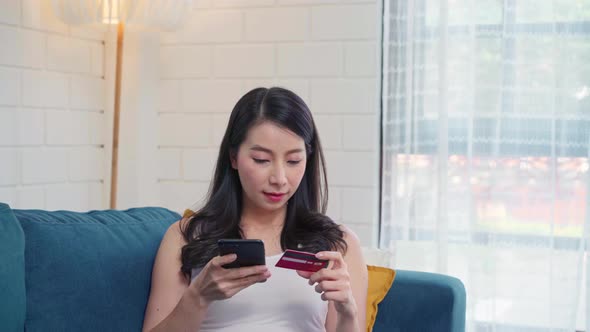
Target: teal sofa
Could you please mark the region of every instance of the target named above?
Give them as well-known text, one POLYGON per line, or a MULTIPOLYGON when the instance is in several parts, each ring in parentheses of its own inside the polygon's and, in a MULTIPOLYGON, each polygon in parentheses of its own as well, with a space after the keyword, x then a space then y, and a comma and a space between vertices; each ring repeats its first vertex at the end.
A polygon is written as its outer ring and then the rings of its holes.
MULTIPOLYGON (((0 203, 0 332, 73 331, 141 331, 145 307, 149 294, 152 265, 160 240, 169 225, 180 218, 178 214, 167 209, 155 207, 136 208, 123 211, 106 210, 81 213, 67 211, 13 210, 7 205, 0 203)), ((398 270, 393 286, 381 303, 373 332, 413 331, 464 332, 465 310, 465 290, 458 279, 442 275, 398 270)))

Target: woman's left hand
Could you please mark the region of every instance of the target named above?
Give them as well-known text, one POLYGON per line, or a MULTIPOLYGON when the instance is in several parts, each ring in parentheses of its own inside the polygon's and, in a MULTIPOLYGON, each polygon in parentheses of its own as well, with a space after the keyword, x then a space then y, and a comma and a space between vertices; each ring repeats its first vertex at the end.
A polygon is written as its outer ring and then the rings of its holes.
POLYGON ((315 291, 321 294, 322 301, 333 301, 335 309, 340 315, 344 315, 352 318, 356 316, 357 312, 357 307, 354 299, 350 282, 350 276, 345 262, 341 253, 336 251, 324 251, 316 253, 316 257, 323 260, 329 260, 332 267, 324 268, 316 272, 296 271, 299 275, 309 280, 310 285, 315 285, 315 291))

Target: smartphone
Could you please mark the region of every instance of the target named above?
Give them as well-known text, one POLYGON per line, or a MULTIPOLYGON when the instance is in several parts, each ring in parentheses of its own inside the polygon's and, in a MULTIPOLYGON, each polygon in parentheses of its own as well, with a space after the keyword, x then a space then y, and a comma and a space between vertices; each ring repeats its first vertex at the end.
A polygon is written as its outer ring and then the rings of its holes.
POLYGON ((259 265, 265 265, 265 254, 264 245, 261 240, 251 239, 219 239, 218 244, 219 252, 221 256, 233 253, 237 255, 237 259, 231 263, 224 265, 223 268, 234 268, 259 265))

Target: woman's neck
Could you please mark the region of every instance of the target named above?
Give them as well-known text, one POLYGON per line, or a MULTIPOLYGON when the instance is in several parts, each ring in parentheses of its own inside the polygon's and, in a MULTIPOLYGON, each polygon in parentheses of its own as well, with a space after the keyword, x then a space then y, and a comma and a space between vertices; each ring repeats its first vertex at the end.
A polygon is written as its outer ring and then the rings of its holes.
POLYGON ((254 239, 259 239, 263 241, 267 255, 274 255, 282 252, 280 239, 286 215, 286 207, 273 211, 258 209, 252 209, 245 206, 242 212, 240 226, 243 238, 254 239))
POLYGON ((242 229, 262 230, 267 230, 276 229, 281 230, 284 224, 286 215, 286 206, 280 209, 271 211, 260 209, 254 208, 250 208, 245 206, 242 212, 241 221, 241 225, 240 225, 242 229))

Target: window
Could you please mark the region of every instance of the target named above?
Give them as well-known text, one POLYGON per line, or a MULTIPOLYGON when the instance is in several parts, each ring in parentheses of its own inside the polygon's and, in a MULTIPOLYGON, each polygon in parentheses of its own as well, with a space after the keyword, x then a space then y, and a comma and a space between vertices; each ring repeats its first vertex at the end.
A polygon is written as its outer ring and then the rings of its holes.
POLYGON ((480 331, 540 327, 563 327, 574 319, 581 300, 580 280, 583 276, 584 241, 589 241, 590 75, 590 1, 574 0, 537 1, 529 0, 436 1, 432 0, 406 1, 385 1, 383 102, 382 205, 381 246, 393 248, 401 268, 413 268, 455 274, 463 280, 472 296, 468 301, 468 316, 472 330, 480 331), (563 308, 545 303, 558 301, 563 308), (535 277, 536 273, 546 273, 546 277, 535 277), (523 277, 519 269, 529 269, 523 277), (493 289, 481 290, 491 284, 493 289))

